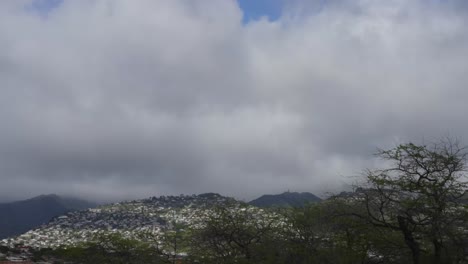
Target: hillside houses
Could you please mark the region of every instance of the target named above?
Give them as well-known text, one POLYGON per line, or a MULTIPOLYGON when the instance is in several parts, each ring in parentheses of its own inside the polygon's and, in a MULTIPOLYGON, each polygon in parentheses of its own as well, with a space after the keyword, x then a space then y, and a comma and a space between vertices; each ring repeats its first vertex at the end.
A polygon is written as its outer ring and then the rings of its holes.
MULTIPOLYGON (((20 244, 35 248, 56 248, 62 246, 70 246, 93 240, 99 233, 118 233, 128 238, 141 238, 143 234, 147 237, 157 238, 173 228, 174 223, 194 227, 200 227, 203 219, 212 214, 214 207, 220 205, 235 204, 239 205, 240 203, 231 198, 224 197, 220 195, 210 193, 208 194, 153 197, 146 199, 116 203, 82 211, 76 211, 55 218, 45 225, 14 238, 5 239, 0 241, 0 245, 11 247, 20 244)), ((251 209, 263 213, 262 209, 250 207, 251 209)))

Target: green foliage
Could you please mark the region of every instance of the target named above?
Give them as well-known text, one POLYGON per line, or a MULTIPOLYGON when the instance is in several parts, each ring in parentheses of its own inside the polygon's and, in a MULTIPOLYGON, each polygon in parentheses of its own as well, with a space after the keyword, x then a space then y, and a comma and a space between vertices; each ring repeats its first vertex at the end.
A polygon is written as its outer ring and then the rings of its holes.
POLYGON ((120 234, 101 234, 96 237, 95 242, 89 242, 73 247, 62 248, 54 251, 53 255, 65 261, 70 261, 76 263, 90 264, 93 263, 113 264, 124 263, 128 264, 157 263, 170 263, 168 259, 163 257, 159 252, 149 245, 140 241, 122 237, 120 234))
POLYGON ((186 225, 174 222, 170 223, 172 227, 169 229, 164 231, 162 235, 158 237, 158 241, 161 245, 161 252, 174 262, 178 257, 179 254, 189 251, 189 242, 191 237, 191 233, 189 229, 186 225))
POLYGON ((288 228, 284 230, 286 239, 283 247, 287 249, 288 253, 287 263, 378 263, 384 261, 392 264, 391 257, 386 258, 383 256, 392 256, 401 246, 401 239, 395 239, 387 230, 376 228, 361 218, 355 217, 355 213, 362 209, 360 207, 338 199, 331 199, 318 204, 313 204, 303 208, 296 208, 287 212, 286 217, 288 228), (392 247, 382 247, 380 246, 391 241, 392 247), (382 241, 383 237, 387 241, 382 241))
POLYGON ((280 223, 278 217, 271 214, 262 214, 262 211, 254 207, 231 205, 216 208, 213 213, 206 221, 203 228, 193 230, 192 247, 192 254, 195 259, 204 263, 266 263, 275 259, 276 250, 275 250, 278 227, 280 223))
POLYGON ((0 253, 4 253, 3 254, 8 252, 9 250, 9 248, 5 246, 0 246, 0 253))
POLYGON ((444 141, 430 146, 410 144, 404 144, 392 149, 378 152, 379 156, 388 161, 389 168, 366 172, 366 184, 361 186, 351 197, 345 198, 336 197, 332 199, 300 208, 277 209, 276 215, 282 215, 272 222, 260 221, 257 216, 247 210, 224 208, 218 208, 206 223, 205 227, 195 232, 192 254, 204 263, 344 263, 462 263, 468 242, 466 235, 468 215, 466 205, 461 204, 460 199, 468 187, 464 181, 465 159, 467 154, 452 141, 444 141))
POLYGON ((340 263, 344 264, 411 263, 466 263, 465 255, 468 244, 468 208, 460 199, 466 192, 467 185, 464 181, 465 159, 466 153, 453 142, 444 142, 432 146, 404 144, 392 149, 378 152, 379 156, 387 161, 388 168, 367 171, 364 184, 348 197, 337 196, 322 202, 309 204, 303 207, 289 208, 262 209, 238 203, 228 203, 215 208, 205 220, 190 227, 174 222, 161 234, 156 236, 152 233, 142 234, 142 240, 129 239, 117 234, 100 234, 93 242, 52 252, 61 259, 75 263, 181 263, 197 263, 278 264, 282 263, 305 264, 340 263), (181 258, 180 253, 188 253, 187 257, 181 258))
POLYGON ((379 152, 378 156, 387 161, 390 167, 383 169, 366 172, 367 188, 363 193, 363 205, 366 209, 366 216, 369 222, 378 227, 386 228, 400 232, 412 256, 412 263, 450 263, 455 262, 463 258, 460 247, 461 231, 466 220, 466 211, 460 203, 460 199, 467 189, 465 174, 466 153, 464 148, 459 147, 457 143, 451 140, 446 140, 429 146, 410 143, 400 145, 395 148, 379 152))

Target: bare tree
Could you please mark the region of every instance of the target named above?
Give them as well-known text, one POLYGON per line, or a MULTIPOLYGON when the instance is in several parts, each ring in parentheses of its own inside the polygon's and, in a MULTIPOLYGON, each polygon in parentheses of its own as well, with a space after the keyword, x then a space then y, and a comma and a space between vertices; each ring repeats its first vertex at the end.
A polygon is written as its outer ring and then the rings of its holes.
POLYGON ((193 248, 198 251, 203 253, 206 262, 210 259, 216 263, 258 263, 259 254, 259 247, 263 247, 271 237, 275 234, 278 229, 279 220, 277 216, 263 214, 260 209, 242 205, 235 204, 216 207, 204 223, 204 227, 195 231, 193 248))
POLYGON ((441 263, 444 248, 455 228, 461 224, 466 214, 465 210, 460 209, 459 198, 465 193, 467 186, 465 175, 467 153, 464 148, 459 146, 457 141, 449 139, 427 145, 418 145, 411 143, 400 145, 392 149, 379 151, 377 155, 388 162, 389 167, 384 169, 366 171, 366 185, 361 189, 362 199, 367 213, 366 217, 374 225, 400 231, 412 255, 413 263, 421 263, 421 252, 427 250, 422 243, 428 241, 432 246, 432 257, 435 263, 441 263))

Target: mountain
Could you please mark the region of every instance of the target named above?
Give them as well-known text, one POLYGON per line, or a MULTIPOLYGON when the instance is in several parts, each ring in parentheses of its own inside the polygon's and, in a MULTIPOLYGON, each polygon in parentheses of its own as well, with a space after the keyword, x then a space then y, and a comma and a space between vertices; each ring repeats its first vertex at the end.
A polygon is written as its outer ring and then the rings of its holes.
POLYGON ((249 202, 249 204, 259 207, 302 207, 307 203, 320 202, 321 200, 320 198, 311 193, 307 192, 297 193, 299 192, 289 192, 289 191, 281 194, 273 195, 264 195, 256 199, 249 202))
POLYGON ((88 208, 95 207, 96 205, 89 202, 77 199, 61 197, 53 194, 48 195, 41 195, 27 200, 5 203, 0 203, 0 239, 12 236, 18 235, 47 222, 53 218, 71 211, 87 209, 88 208))
POLYGON ((206 219, 216 214, 218 208, 248 213, 256 216, 260 219, 265 219, 266 211, 254 206, 247 205, 232 198, 226 197, 213 193, 196 195, 163 196, 103 205, 86 210, 70 212, 54 218, 46 224, 15 237, 0 240, 0 246, 12 247, 16 244, 21 244, 34 248, 54 248, 91 241, 99 234, 120 234, 125 237, 153 243, 167 242, 167 232, 190 232, 189 227, 198 227, 203 226, 206 219))

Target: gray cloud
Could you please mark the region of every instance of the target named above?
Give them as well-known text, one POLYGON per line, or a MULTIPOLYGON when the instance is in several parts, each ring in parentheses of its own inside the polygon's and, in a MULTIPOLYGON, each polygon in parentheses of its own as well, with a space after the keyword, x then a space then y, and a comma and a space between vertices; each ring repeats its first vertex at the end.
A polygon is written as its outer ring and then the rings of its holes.
POLYGON ((462 1, 395 1, 343 0, 329 1, 324 5, 310 5, 310 1, 296 1, 288 6, 278 21, 259 20, 242 25, 242 12, 234 1, 143 0, 139 1, 66 1, 46 14, 31 8, 31 1, 0 1, 0 198, 23 198, 42 193, 70 194, 96 199, 121 199, 163 194, 195 193, 212 191, 247 199, 260 194, 287 190, 310 191, 320 194, 341 189, 348 180, 345 176, 354 175, 377 162, 371 157, 376 148, 389 146, 403 140, 431 139, 448 134, 462 138, 468 131, 465 121, 468 76, 465 56, 468 52, 467 5, 462 1))

